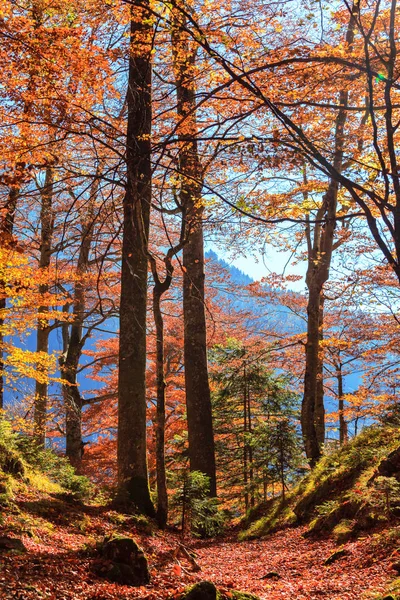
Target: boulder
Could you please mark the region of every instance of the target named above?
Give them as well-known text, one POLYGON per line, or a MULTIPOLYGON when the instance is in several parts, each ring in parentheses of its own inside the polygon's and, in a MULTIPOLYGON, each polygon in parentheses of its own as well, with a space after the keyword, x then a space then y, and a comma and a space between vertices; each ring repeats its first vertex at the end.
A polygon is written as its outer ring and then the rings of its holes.
POLYGON ((186 588, 182 596, 181 600, 217 600, 217 589, 215 585, 211 582, 207 581, 202 581, 197 583, 190 587, 186 588))
POLYGON ((332 564, 338 560, 339 560, 344 557, 349 555, 350 553, 348 550, 344 549, 339 549, 333 553, 325 560, 324 565, 328 566, 328 565, 332 564))
POLYGON ((150 579, 147 560, 142 550, 137 544, 133 538, 120 536, 108 536, 104 540, 100 548, 101 558, 96 563, 94 567, 96 572, 99 576, 104 577, 110 581, 131 586, 140 586, 148 584, 150 579))
MULTIPOLYGON (((235 590, 230 590, 227 592, 223 590, 218 590, 212 582, 206 581, 202 581, 188 587, 179 595, 178 600, 259 600, 258 597, 248 593, 235 590)), ((173 597, 176 600, 176 596, 173 597)))
POLYGON ((13 538, 5 536, 0 536, 0 553, 3 552, 13 551, 19 553, 24 553, 28 551, 25 546, 21 540, 17 538, 13 538))
POLYGON ((270 571, 260 578, 263 580, 266 579, 280 579, 281 577, 281 576, 278 572, 272 571, 270 571))

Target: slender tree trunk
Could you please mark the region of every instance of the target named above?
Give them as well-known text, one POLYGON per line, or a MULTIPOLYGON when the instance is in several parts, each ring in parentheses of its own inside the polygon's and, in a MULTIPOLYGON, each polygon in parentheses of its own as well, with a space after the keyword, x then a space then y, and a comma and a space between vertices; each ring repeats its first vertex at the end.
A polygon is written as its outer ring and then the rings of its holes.
MULTIPOLYGON (((15 218, 15 213, 20 190, 20 185, 16 181, 10 188, 7 203, 5 208, 6 210, 1 226, 1 232, 5 239, 4 245, 11 242, 13 233, 15 218)), ((4 288, 4 282, 0 282, 0 288, 3 297, 0 298, 0 410, 4 408, 4 337, 3 333, 4 321, 4 317, 7 301, 4 288)))
POLYGON ((248 447, 247 443, 248 423, 247 397, 246 372, 246 367, 244 364, 243 373, 243 429, 244 433, 243 448, 243 479, 245 494, 244 492, 245 506, 245 510, 247 511, 249 507, 249 495, 248 486, 249 482, 248 463, 248 447))
POLYGON ((339 441, 341 446, 348 442, 348 426, 344 416, 344 399, 343 380, 342 365, 338 364, 336 367, 337 378, 338 382, 338 401, 339 423, 339 441))
MULTIPOLYGON (((253 453, 253 449, 251 443, 251 438, 250 436, 250 442, 248 445, 249 472, 250 498, 250 506, 254 507, 255 503, 254 484, 254 476, 253 453)), ((251 399, 249 386, 249 382, 247 382, 247 413, 248 431, 251 436, 252 430, 251 405, 251 399)))
POLYGON ((324 366, 323 355, 321 351, 321 346, 323 341, 324 331, 323 333, 324 313, 324 298, 323 294, 320 294, 319 319, 319 339, 318 344, 319 350, 317 379, 315 405, 315 413, 314 413, 316 433, 318 444, 321 451, 325 442, 325 418, 324 395, 324 366))
POLYGON ((89 269, 89 259, 93 238, 96 199, 98 191, 100 171, 98 167, 90 192, 90 199, 84 213, 81 217, 82 232, 80 249, 76 269, 76 278, 74 288, 73 313, 73 321, 70 326, 67 322, 63 326, 63 353, 60 359, 60 366, 62 377, 66 382, 62 385, 66 419, 65 423, 66 437, 66 454, 71 464, 79 471, 81 466, 84 445, 82 438, 82 415, 83 401, 78 387, 77 374, 84 344, 86 340, 83 334, 83 328, 86 310, 86 283, 84 279, 89 269))
POLYGON ((131 5, 131 22, 129 68, 127 99, 128 114, 126 159, 127 169, 127 185, 123 205, 123 232, 120 312, 119 376, 118 389, 118 433, 117 450, 118 476, 120 497, 133 502, 140 511, 151 516, 155 514, 149 491, 146 445, 146 332, 148 269, 148 240, 151 198, 151 156, 152 48, 153 26, 148 0, 143 3, 134 1, 131 5))
POLYGON ((195 61, 195 52, 189 47, 189 40, 184 30, 185 23, 181 14, 177 10, 172 29, 172 39, 177 97, 177 114, 183 123, 178 132, 179 144, 180 199, 189 239, 183 249, 183 292, 185 381, 190 467, 191 471, 199 471, 207 475, 210 481, 210 496, 216 496, 216 477, 215 454, 210 391, 208 375, 205 307, 204 274, 203 204, 201 198, 203 174, 195 138, 197 134, 195 88, 193 69, 195 61))
POLYGON ((161 293, 157 289, 155 285, 153 292, 153 311, 156 328, 156 364, 157 396, 156 419, 156 461, 157 483, 157 520, 160 527, 165 528, 168 516, 168 498, 166 482, 165 457, 165 394, 166 386, 164 370, 164 324, 160 306, 161 293))
POLYGON ((277 426, 281 429, 281 433, 279 441, 280 463, 280 476, 282 488, 282 502, 285 503, 285 484, 284 463, 284 458, 283 437, 283 427, 284 427, 282 423, 281 423, 277 426))
MULTIPOLYGON (((43 274, 47 277, 47 272, 50 266, 52 250, 52 242, 54 227, 53 194, 53 171, 52 167, 47 167, 44 186, 41 190, 41 202, 42 202, 40 219, 41 227, 41 237, 39 267, 43 274)), ((48 374, 46 370, 41 368, 42 379, 36 382, 35 389, 34 416, 34 431, 36 442, 41 447, 45 446, 48 399, 48 374)), ((49 322, 49 310, 48 305, 44 303, 39 308, 39 315, 37 331, 37 353, 48 354, 50 329, 49 322)), ((39 285, 39 292, 43 301, 49 291, 49 284, 46 282, 39 285)))
POLYGON ((161 299, 163 294, 167 292, 171 285, 174 268, 172 263, 172 259, 182 248, 185 242, 185 224, 182 219, 181 232, 179 242, 176 246, 170 248, 164 258, 165 270, 165 277, 162 282, 159 276, 155 258, 149 252, 149 260, 154 281, 153 294, 153 313, 156 330, 156 378, 157 396, 156 419, 156 461, 157 483, 157 517, 158 523, 161 528, 165 528, 168 516, 168 499, 166 479, 165 458, 165 424, 166 418, 165 413, 166 401, 165 397, 166 391, 164 357, 164 323, 161 308, 161 299))
MULTIPOLYGON (((306 278, 306 282, 309 292, 307 310, 308 319, 307 332, 304 390, 301 415, 301 424, 306 454, 311 466, 314 466, 321 455, 322 444, 325 436, 324 428, 323 384, 322 380, 323 366, 320 351, 323 328, 323 287, 329 277, 330 268, 334 246, 334 234, 336 226, 336 217, 338 190, 338 184, 335 180, 331 179, 321 207, 317 212, 316 221, 324 220, 324 224, 315 223, 313 235, 311 235, 310 226, 306 226, 306 234, 308 249, 308 266, 306 278)), ((342 90, 339 94, 339 100, 340 108, 337 115, 335 129, 335 144, 333 165, 337 172, 341 173, 343 162, 344 130, 347 118, 348 92, 342 90)), ((353 44, 356 11, 353 7, 346 36, 346 41, 349 45, 353 44)))
POLYGON ((316 386, 318 374, 319 356, 319 322, 320 294, 309 284, 309 295, 307 307, 307 332, 306 355, 306 363, 304 383, 304 393, 301 412, 301 425, 306 454, 312 467, 320 456, 320 452, 315 423, 315 408, 316 386))

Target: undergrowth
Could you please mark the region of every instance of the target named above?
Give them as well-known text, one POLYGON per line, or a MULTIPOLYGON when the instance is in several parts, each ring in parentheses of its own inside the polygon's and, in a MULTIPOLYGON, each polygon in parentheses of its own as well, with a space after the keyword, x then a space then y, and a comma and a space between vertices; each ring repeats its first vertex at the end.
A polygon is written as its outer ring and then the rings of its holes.
POLYGON ((284 503, 280 497, 266 502, 264 514, 247 525, 240 535, 241 540, 261 537, 287 526, 298 524, 309 524, 309 534, 325 531, 333 534, 339 544, 361 531, 380 523, 393 520, 400 509, 400 486, 395 478, 378 476, 377 470, 381 461, 391 452, 400 446, 400 429, 392 426, 375 426, 367 429, 345 446, 323 457, 313 470, 288 494, 284 503))
POLYGON ((13 490, 18 489, 27 484, 38 491, 50 493, 59 493, 68 492, 75 497, 81 499, 89 497, 92 491, 92 486, 88 478, 76 474, 74 469, 66 458, 57 455, 52 449, 44 448, 39 448, 31 437, 14 432, 11 423, 0 417, 0 503, 7 503, 12 496, 13 490))

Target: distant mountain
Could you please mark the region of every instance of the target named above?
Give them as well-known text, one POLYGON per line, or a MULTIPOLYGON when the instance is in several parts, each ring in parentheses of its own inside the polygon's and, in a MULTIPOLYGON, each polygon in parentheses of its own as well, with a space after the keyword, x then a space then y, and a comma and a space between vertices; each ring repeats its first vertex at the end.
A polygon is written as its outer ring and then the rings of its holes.
MULTIPOLYGON (((285 306, 276 302, 256 298, 248 291, 242 289, 254 282, 255 280, 237 268, 218 256, 213 250, 208 250, 205 255, 207 260, 222 267, 228 274, 229 278, 224 281, 224 287, 219 290, 219 295, 223 298, 229 299, 231 305, 234 310, 241 311, 248 313, 247 324, 254 330, 264 331, 279 328, 281 332, 294 333, 304 329, 304 321, 299 317, 295 315, 285 306)), ((279 296, 279 290, 275 293, 279 296)), ((267 285, 264 289, 268 290, 267 285)))

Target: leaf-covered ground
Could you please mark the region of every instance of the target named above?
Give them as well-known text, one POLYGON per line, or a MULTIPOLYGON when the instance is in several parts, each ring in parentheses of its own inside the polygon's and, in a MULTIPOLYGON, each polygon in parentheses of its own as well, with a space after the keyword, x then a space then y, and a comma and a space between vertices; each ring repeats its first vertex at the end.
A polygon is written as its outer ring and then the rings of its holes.
POLYGON ((61 600, 95 600, 143 598, 162 599, 172 596, 192 582, 206 579, 223 588, 234 588, 255 593, 263 599, 276 600, 291 599, 308 600, 324 598, 340 600, 360 600, 367 591, 382 591, 387 581, 396 576, 390 567, 396 557, 395 544, 391 546, 382 543, 377 533, 347 544, 348 555, 329 566, 324 566, 324 562, 337 548, 331 539, 304 539, 301 528, 289 529, 276 533, 265 539, 240 543, 232 538, 216 541, 185 540, 185 546, 196 552, 196 561, 202 569, 198 572, 192 572, 192 566, 182 554, 176 556, 176 550, 182 539, 172 532, 148 534, 138 531, 134 520, 108 509, 65 502, 60 498, 38 494, 22 494, 2 515, 0 535, 20 537, 29 551, 25 554, 13 555, 6 553, 0 554, 0 599, 24 600, 52 599, 61 600), (143 547, 149 559, 152 580, 150 585, 136 588, 113 584, 99 578, 92 570, 95 543, 104 535, 115 531, 133 534, 143 547), (264 577, 274 571, 279 577, 264 577))

